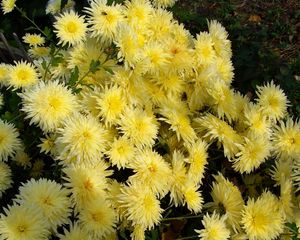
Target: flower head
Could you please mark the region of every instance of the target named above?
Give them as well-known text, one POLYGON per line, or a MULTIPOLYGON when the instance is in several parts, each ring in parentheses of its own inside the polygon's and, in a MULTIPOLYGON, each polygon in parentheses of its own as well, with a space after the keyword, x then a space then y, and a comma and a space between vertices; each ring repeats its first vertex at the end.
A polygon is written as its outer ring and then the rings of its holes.
POLYGON ((2 162, 0 162, 0 198, 4 192, 12 186, 12 173, 10 168, 6 163, 2 162))
POLYGON ((26 33, 24 37, 23 35, 23 41, 31 46, 39 46, 44 44, 45 42, 44 36, 43 38, 40 34, 32 34, 26 33))
POLYGON ((4 15, 5 14, 6 14, 10 12, 14 9, 16 0, 2 0, 1 3, 1 7, 4 15))
POLYGON ((61 15, 56 18, 56 21, 54 25, 55 30, 54 31, 59 39, 59 43, 63 45, 73 45, 82 41, 85 37, 87 29, 87 25, 84 20, 84 17, 80 16, 75 12, 74 11, 70 11, 68 12, 62 13, 61 15))

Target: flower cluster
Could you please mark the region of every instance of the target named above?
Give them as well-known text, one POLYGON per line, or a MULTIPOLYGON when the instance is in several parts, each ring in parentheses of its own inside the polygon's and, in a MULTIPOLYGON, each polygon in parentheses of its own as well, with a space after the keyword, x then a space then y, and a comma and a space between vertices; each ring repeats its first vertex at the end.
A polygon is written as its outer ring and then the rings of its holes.
MULTIPOLYGON (((105 0, 92 0, 81 14, 73 10, 74 1, 69 1, 62 12, 58 1, 49 1, 46 13, 56 14, 53 26, 56 39, 45 39, 43 35, 27 33, 22 40, 28 45, 31 62, 23 60, 11 64, 0 64, 0 83, 3 89, 16 93, 20 99, 20 111, 24 118, 24 123, 39 129, 39 140, 28 146, 23 141, 22 130, 7 121, 0 120, 0 197, 12 186, 14 173, 11 168, 14 164, 29 170, 31 178, 19 186, 19 190, 9 206, 3 209, 0 219, 0 239, 49 239, 51 235, 63 239, 116 239, 118 234, 130 230, 132 240, 145 239, 145 232, 160 224, 168 206, 176 212, 179 207, 192 214, 203 216, 196 231, 203 240, 245 239, 256 240, 273 240, 285 232, 285 223, 294 222, 300 225, 299 198, 295 196, 300 187, 300 123, 287 114, 289 102, 285 94, 273 81, 257 88, 255 99, 251 100, 231 87, 234 76, 231 46, 226 30, 218 21, 208 21, 208 31, 201 32, 195 37, 172 17, 172 13, 165 8, 174 4, 175 0, 127 0, 123 4, 109 3, 105 0), (270 187, 280 187, 280 194, 276 195, 267 189, 257 173, 262 169, 268 172, 270 187), (43 158, 34 161, 30 159, 30 151, 36 144, 43 158), (43 170, 49 162, 58 169, 55 174, 44 174, 43 170), (260 191, 251 187, 256 181, 262 187, 260 191), (48 42, 57 40, 57 48, 48 42), (209 185, 210 193, 202 191, 209 185)), ((12 12, 15 1, 2 0, 3 13, 12 12)), ((0 107, 6 104, 5 99, 0 95, 0 107)))

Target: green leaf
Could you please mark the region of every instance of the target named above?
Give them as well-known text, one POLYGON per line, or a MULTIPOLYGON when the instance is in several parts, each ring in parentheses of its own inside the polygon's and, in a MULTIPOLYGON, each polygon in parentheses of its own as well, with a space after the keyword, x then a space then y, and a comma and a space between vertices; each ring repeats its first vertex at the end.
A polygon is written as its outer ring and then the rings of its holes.
POLYGON ((114 73, 112 69, 107 67, 104 67, 105 71, 113 75, 114 73))
POLYGON ((89 71, 93 73, 94 73, 99 70, 99 68, 101 64, 102 63, 98 60, 94 61, 96 60, 92 60, 89 67, 89 71))
POLYGON ((76 65, 74 69, 71 73, 71 74, 68 84, 69 82, 69 86, 74 87, 77 82, 79 78, 79 70, 77 66, 76 65))

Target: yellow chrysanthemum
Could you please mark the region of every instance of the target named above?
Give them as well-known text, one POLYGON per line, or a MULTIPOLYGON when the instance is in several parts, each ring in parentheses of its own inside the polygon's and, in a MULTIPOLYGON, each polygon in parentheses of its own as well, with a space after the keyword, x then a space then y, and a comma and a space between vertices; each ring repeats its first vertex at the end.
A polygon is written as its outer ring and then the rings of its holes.
POLYGON ((11 159, 16 162, 16 164, 24 168, 25 169, 29 167, 31 167, 31 163, 30 160, 31 160, 27 153, 25 151, 24 147, 21 147, 18 151, 17 149, 15 156, 11 159))
POLYGON ((135 225, 133 231, 130 236, 132 240, 144 240, 145 238, 145 229, 146 231, 145 227, 144 227, 141 225, 135 225))
POLYGON ((220 214, 224 214, 228 217, 225 218, 227 223, 235 232, 240 229, 240 221, 242 216, 241 212, 242 212, 244 206, 244 202, 241 193, 237 187, 232 183, 226 179, 220 174, 214 177, 216 180, 213 184, 211 193, 214 203, 213 205, 220 214))
POLYGON ((22 205, 34 205, 43 215, 52 229, 56 229, 56 228, 64 223, 66 223, 71 212, 69 197, 69 191, 63 188, 62 185, 50 180, 42 178, 38 180, 31 179, 19 188, 19 195, 17 195, 17 202, 22 205))
POLYGON ((106 1, 98 0, 91 2, 91 6, 88 8, 86 8, 87 12, 90 15, 87 23, 91 24, 90 30, 91 32, 91 36, 98 38, 105 42, 106 41, 110 42, 114 40, 117 30, 118 25, 123 21, 123 17, 122 8, 120 4, 107 5, 106 1))
POLYGON ((154 4, 159 7, 166 7, 164 8, 168 7, 172 7, 175 3, 177 0, 154 0, 154 4))
POLYGON ((184 198, 184 204, 186 204, 188 209, 192 212, 194 213, 198 213, 201 212, 203 205, 203 200, 201 192, 197 189, 200 188, 191 181, 187 180, 182 190, 184 198))
POLYGON ((103 239, 115 231, 114 229, 116 224, 117 216, 115 211, 106 200, 103 199, 103 197, 98 197, 89 202, 85 208, 80 211, 78 218, 83 230, 87 232, 87 236, 89 236, 93 239, 103 239))
POLYGON ((0 63, 0 86, 4 86, 8 85, 8 81, 9 73, 10 65, 4 63, 0 63))
POLYGON ((230 231, 227 227, 225 222, 226 218, 225 216, 220 216, 215 212, 214 211, 212 215, 207 214, 203 217, 202 224, 204 228, 205 229, 198 230, 194 230, 199 234, 199 238, 202 240, 225 240, 229 239, 230 235, 230 231))
POLYGON ((76 205, 76 210, 79 210, 83 208, 93 199, 100 195, 100 196, 104 194, 104 191, 107 187, 107 182, 106 177, 112 174, 111 172, 106 170, 107 166, 102 162, 100 162, 95 165, 85 165, 87 166, 79 165, 71 165, 68 167, 63 169, 63 171, 67 176, 63 177, 66 181, 64 184, 70 191, 72 193, 71 198, 73 205, 76 205))
POLYGON ((56 21, 54 25, 55 30, 54 31, 59 39, 59 44, 66 45, 74 45, 77 43, 81 42, 85 37, 87 29, 87 24, 86 24, 83 16, 79 16, 76 12, 72 11, 67 12, 63 13, 62 14, 57 17, 56 16, 56 21))
POLYGON ((8 84, 15 89, 20 88, 25 88, 35 84, 38 80, 38 75, 33 65, 24 61, 19 61, 21 62, 15 62, 15 65, 10 68, 9 73, 8 80, 8 84))
POLYGON ((228 34, 224 27, 218 22, 215 20, 211 20, 213 21, 209 21, 208 24, 209 32, 212 38, 214 46, 214 48, 218 56, 224 59, 230 59, 232 55, 231 44, 230 40, 228 40, 228 34))
POLYGON ((50 48, 48 47, 43 47, 35 46, 33 47, 28 50, 29 56, 30 56, 34 58, 45 58, 49 56, 50 52, 50 48))
POLYGON ((145 228, 150 229, 156 224, 158 224, 162 217, 162 211, 163 211, 160 207, 160 201, 156 198, 154 193, 148 188, 145 188, 144 185, 132 185, 122 188, 122 194, 119 195, 119 201, 121 205, 125 210, 125 215, 128 220, 132 221, 134 225, 140 225, 145 228))
POLYGON ((240 172, 241 173, 249 173, 260 166, 267 158, 270 154, 271 146, 269 141, 267 138, 259 137, 255 137, 257 138, 251 137, 253 138, 245 138, 245 142, 241 145, 237 146, 239 147, 239 151, 236 155, 236 158, 233 165, 234 169, 240 172))
POLYGON ((4 15, 5 14, 6 14, 10 12, 14 9, 16 0, 2 0, 1 3, 1 7, 4 15))
POLYGON ((0 120, 0 161, 7 161, 7 159, 15 154, 17 150, 21 147, 21 143, 19 139, 19 134, 12 124, 3 122, 4 121, 0 120))
POLYGON ((216 54, 213 48, 213 42, 211 37, 209 33, 205 32, 201 32, 198 36, 197 34, 197 38, 195 42, 195 50, 196 64, 207 65, 213 63, 216 54))
POLYGON ((41 139, 41 144, 40 144, 37 146, 41 148, 40 152, 42 153, 44 152, 46 154, 50 153, 54 156, 56 152, 54 151, 56 150, 55 147, 55 141, 57 136, 54 134, 49 134, 51 135, 46 135, 45 138, 41 138, 40 141, 41 139))
POLYGON ((185 82, 183 77, 178 74, 171 72, 167 72, 169 73, 162 73, 158 76, 151 79, 151 81, 159 86, 169 94, 172 95, 177 96, 183 92, 184 90, 185 82))
POLYGON ((221 80, 227 85, 230 85, 233 79, 234 75, 233 69, 234 71, 233 65, 231 61, 232 60, 222 59, 224 58, 217 57, 215 64, 216 66, 216 72, 221 80))
POLYGON ((66 230, 64 227, 64 234, 57 234, 60 240, 81 240, 86 239, 88 233, 83 230, 81 225, 76 222, 71 224, 70 225, 69 230, 66 230))
POLYGON ((79 114, 67 119, 64 123, 64 128, 61 128, 59 131, 61 135, 56 139, 56 143, 61 149, 58 158, 66 163, 69 162, 79 162, 84 163, 96 162, 101 158, 102 154, 106 149, 107 137, 107 132, 99 122, 94 118, 90 116, 84 116, 79 114))
POLYGON ((169 185, 171 174, 171 170, 169 166, 166 161, 162 157, 162 156, 157 153, 153 151, 148 149, 144 149, 136 154, 134 161, 130 164, 130 168, 132 168, 135 173, 134 175, 130 176, 129 181, 133 183, 140 183, 147 188, 151 189, 154 193, 162 197, 169 191, 169 185))
POLYGON ((125 110, 126 104, 125 98, 124 98, 122 89, 115 86, 116 87, 109 87, 104 88, 104 91, 100 93, 98 98, 97 99, 97 108, 99 109, 100 113, 99 115, 103 118, 106 125, 115 124, 122 113, 125 110))
POLYGON ((292 159, 278 159, 272 169, 270 169, 270 173, 273 180, 276 181, 276 185, 279 185, 283 180, 283 182, 288 180, 291 179, 292 173, 293 162, 292 159))
POLYGON ((124 13, 126 17, 126 19, 129 25, 135 28, 139 28, 147 26, 147 23, 149 23, 151 14, 152 14, 152 7, 149 1, 147 0, 130 0, 132 1, 127 1, 125 2, 125 6, 126 8, 124 13))
POLYGON ((48 228, 48 224, 39 210, 33 206, 20 206, 15 204, 8 207, 8 209, 4 208, 4 214, 1 214, 0 223, 0 231, 2 239, 25 240, 47 240, 50 235, 48 228))
POLYGON ((292 158, 296 159, 299 157, 300 153, 300 122, 298 121, 294 121, 290 118, 289 117, 285 123, 281 121, 279 126, 275 126, 275 128, 271 138, 273 144, 273 148, 275 153, 278 157, 285 158, 292 158))
POLYGON ((187 169, 185 165, 185 158, 183 154, 177 150, 176 149, 173 153, 172 158, 172 171, 170 183, 170 197, 175 206, 176 207, 180 205, 183 205, 184 201, 184 195, 183 193, 187 177, 187 169))
POLYGON ((189 166, 188 174, 187 175, 190 180, 196 184, 200 184, 204 175, 205 170, 205 166, 208 162, 207 161, 208 156, 207 152, 208 144, 200 139, 193 143, 188 148, 189 155, 187 159, 187 161, 190 165, 189 166))
POLYGON ((9 166, 3 162, 0 162, 0 197, 2 197, 2 194, 8 189, 12 186, 12 174, 11 170, 9 166))
POLYGON ((136 148, 134 146, 128 139, 124 137, 120 137, 120 138, 114 140, 112 144, 110 149, 106 153, 110 160, 112 164, 112 165, 116 165, 118 169, 124 168, 129 166, 129 165, 133 160, 135 156, 136 152, 136 148))
POLYGON ((0 92, 0 111, 1 109, 4 104, 3 96, 0 92))
POLYGON ((287 110, 287 107, 289 102, 286 96, 282 90, 272 82, 271 83, 267 83, 266 85, 261 87, 261 86, 257 88, 257 96, 258 94, 257 104, 260 106, 262 113, 271 119, 278 120, 282 119, 285 115, 287 110))
POLYGON ((25 43, 29 44, 31 46, 39 46, 44 44, 45 42, 45 38, 43 37, 39 34, 34 34, 26 33, 24 37, 23 35, 23 38, 22 38, 24 42, 25 43))
POLYGON ((55 130, 57 127, 61 126, 63 120, 64 120, 73 114, 77 108, 77 100, 75 96, 71 92, 68 88, 56 81, 52 82, 46 82, 48 83, 41 82, 32 88, 26 89, 23 93, 19 94, 21 96, 23 104, 22 110, 27 114, 27 118, 31 118, 30 123, 38 124, 41 129, 46 132, 55 130))
POLYGON ((121 131, 124 135, 126 137, 134 144, 138 147, 142 147, 145 146, 150 147, 153 145, 158 133, 158 124, 154 116, 140 109, 136 108, 137 109, 127 109, 120 117, 119 127, 121 131))
POLYGON ((276 239, 279 235, 279 234, 283 232, 284 224, 284 220, 281 213, 279 208, 278 199, 274 195, 269 192, 264 192, 257 200, 249 199, 242 213, 242 218, 241 222, 246 233, 249 239, 250 240, 269 240, 276 239))

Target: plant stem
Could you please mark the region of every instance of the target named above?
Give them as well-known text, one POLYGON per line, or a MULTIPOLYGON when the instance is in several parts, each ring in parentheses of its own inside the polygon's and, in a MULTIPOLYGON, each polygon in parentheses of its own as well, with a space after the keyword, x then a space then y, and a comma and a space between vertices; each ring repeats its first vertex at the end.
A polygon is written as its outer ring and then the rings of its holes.
POLYGON ((190 219, 203 217, 203 214, 200 215, 190 216, 173 217, 171 218, 165 218, 161 220, 163 221, 168 221, 177 220, 190 219))
POLYGON ((23 17, 27 20, 39 31, 48 39, 48 35, 37 25, 34 21, 27 16, 26 12, 25 12, 21 9, 16 6, 15 8, 20 12, 22 17, 23 17))
POLYGON ((184 237, 175 239, 177 240, 181 240, 194 239, 198 238, 198 236, 197 235, 186 237, 184 237))

